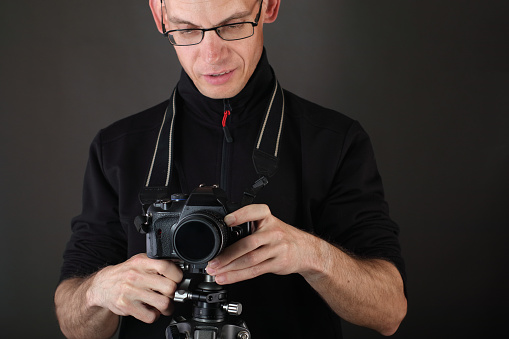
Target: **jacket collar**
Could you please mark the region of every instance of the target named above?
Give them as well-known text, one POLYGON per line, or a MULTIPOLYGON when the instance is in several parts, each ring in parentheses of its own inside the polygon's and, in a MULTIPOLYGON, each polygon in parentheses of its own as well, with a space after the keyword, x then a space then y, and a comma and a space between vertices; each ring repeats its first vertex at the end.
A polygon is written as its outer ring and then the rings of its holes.
POLYGON ((269 95, 274 85, 274 74, 264 50, 256 69, 246 85, 239 94, 232 98, 226 99, 212 99, 207 97, 200 93, 186 72, 182 69, 180 81, 177 86, 179 95, 183 102, 183 106, 185 114, 189 114, 201 122, 210 125, 221 127, 221 123, 225 108, 225 101, 228 100, 231 108, 231 119, 229 123, 232 127, 247 122, 257 115, 263 112, 266 107, 269 95))

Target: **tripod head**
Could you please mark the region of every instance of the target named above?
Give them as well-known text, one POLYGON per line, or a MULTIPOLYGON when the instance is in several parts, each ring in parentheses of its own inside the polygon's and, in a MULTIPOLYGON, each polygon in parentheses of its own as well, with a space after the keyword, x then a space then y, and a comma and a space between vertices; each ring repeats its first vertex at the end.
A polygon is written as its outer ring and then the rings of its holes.
POLYGON ((242 304, 228 301, 226 288, 217 284, 213 276, 207 274, 203 274, 198 276, 200 280, 196 288, 190 290, 190 288, 193 278, 185 279, 175 294, 174 300, 178 302, 193 301, 192 316, 189 321, 180 316, 173 320, 166 330, 166 339, 247 339, 251 338, 250 333, 244 321, 236 317, 242 313, 242 304))

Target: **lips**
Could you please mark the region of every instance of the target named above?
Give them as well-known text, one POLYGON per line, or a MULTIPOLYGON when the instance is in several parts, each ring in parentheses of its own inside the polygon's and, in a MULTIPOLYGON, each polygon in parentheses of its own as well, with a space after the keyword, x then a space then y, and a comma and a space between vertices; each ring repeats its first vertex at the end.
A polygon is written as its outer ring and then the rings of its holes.
POLYGON ((210 76, 216 77, 224 75, 230 73, 230 71, 226 71, 221 73, 215 74, 210 74, 210 76))
POLYGON ((215 73, 210 73, 203 76, 208 84, 217 86, 218 85, 222 85, 226 83, 233 76, 234 72, 234 70, 227 70, 215 73))

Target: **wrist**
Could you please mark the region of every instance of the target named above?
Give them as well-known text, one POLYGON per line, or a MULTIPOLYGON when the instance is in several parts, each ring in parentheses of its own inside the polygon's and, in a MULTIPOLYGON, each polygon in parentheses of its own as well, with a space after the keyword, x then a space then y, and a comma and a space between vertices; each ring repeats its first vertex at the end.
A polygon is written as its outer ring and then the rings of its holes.
POLYGON ((302 273, 300 274, 310 283, 312 283, 326 278, 329 274, 331 268, 332 256, 333 254, 329 243, 313 235, 309 234, 310 239, 308 242, 310 250, 303 253, 307 257, 305 261, 306 264, 302 273))
POLYGON ((84 290, 85 304, 88 308, 100 307, 102 305, 101 304, 98 298, 99 294, 97 293, 96 288, 98 286, 97 281, 98 276, 100 271, 93 274, 86 279, 82 285, 81 285, 84 290))

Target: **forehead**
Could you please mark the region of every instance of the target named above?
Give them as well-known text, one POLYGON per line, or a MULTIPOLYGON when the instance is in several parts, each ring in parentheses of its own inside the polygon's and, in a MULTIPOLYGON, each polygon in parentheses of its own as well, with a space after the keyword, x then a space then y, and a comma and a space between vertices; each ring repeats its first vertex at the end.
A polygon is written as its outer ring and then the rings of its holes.
POLYGON ((219 23, 226 18, 239 13, 251 14, 253 5, 259 0, 165 0, 168 16, 170 21, 179 21, 183 20, 203 25, 219 23))

